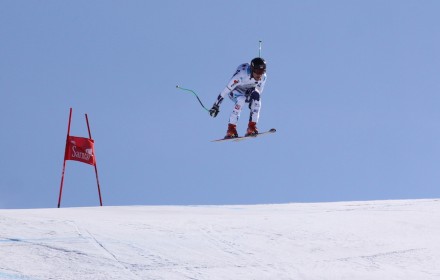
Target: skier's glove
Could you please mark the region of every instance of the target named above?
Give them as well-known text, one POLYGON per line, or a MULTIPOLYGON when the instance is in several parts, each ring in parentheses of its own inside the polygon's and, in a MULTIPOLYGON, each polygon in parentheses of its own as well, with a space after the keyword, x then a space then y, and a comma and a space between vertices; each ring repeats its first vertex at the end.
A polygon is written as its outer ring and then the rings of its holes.
POLYGON ((218 115, 219 111, 219 105, 216 104, 215 103, 209 111, 210 116, 214 118, 218 115))

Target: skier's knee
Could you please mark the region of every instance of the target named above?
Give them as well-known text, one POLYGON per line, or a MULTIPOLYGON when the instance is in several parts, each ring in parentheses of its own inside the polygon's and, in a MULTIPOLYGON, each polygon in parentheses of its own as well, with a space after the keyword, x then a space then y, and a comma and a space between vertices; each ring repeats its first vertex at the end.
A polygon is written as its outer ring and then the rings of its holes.
POLYGON ((259 92, 254 90, 251 94, 250 97, 251 102, 252 100, 259 101, 260 99, 260 94, 259 92))
POLYGON ((258 111, 257 106, 259 109, 260 99, 260 93, 257 91, 253 91, 250 96, 249 107, 249 109, 254 110, 252 109, 257 109, 258 111))

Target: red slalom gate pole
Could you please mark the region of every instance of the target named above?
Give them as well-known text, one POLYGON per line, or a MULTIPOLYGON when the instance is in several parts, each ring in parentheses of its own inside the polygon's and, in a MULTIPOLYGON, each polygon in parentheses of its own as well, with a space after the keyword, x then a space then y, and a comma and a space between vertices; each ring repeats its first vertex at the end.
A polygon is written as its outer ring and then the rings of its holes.
MULTIPOLYGON (((63 165, 61 181, 60 188, 58 203, 58 208, 60 208, 62 193, 65 172, 66 162, 65 156, 64 155, 63 165)), ((69 116, 68 127, 67 133, 66 142, 67 143, 70 133, 71 120, 72 114, 72 108, 70 108, 70 112, 69 116)))
MULTIPOLYGON (((95 162, 94 166, 96 178, 98 191, 99 198, 100 202, 100 206, 103 206, 102 202, 102 198, 101 193, 99 180, 98 175, 97 164, 96 155, 94 155, 95 157, 95 162)), ((90 128, 87 114, 85 114, 86 121, 89 135, 89 139, 92 139, 91 132, 90 128)))

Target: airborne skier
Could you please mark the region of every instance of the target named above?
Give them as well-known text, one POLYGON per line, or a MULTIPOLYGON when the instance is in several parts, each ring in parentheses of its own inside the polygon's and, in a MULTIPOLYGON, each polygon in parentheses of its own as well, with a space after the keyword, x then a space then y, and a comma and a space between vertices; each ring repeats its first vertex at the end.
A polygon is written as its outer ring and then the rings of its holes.
POLYGON ((212 117, 216 117, 219 112, 219 108, 226 95, 236 104, 229 118, 228 128, 225 139, 236 138, 238 135, 236 128, 242 109, 245 103, 249 103, 250 115, 246 136, 255 136, 258 134, 257 123, 258 123, 261 106, 261 97, 267 77, 266 74, 266 63, 264 59, 259 57, 252 59, 251 64, 247 63, 241 64, 237 69, 228 84, 218 96, 209 113, 212 117))

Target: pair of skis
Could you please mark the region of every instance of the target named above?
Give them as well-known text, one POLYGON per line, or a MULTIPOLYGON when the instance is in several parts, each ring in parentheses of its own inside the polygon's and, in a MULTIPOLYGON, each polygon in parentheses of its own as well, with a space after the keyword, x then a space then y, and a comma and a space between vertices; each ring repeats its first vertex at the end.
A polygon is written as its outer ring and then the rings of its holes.
POLYGON ((224 138, 210 141, 213 142, 225 142, 230 141, 237 142, 252 138, 255 138, 267 135, 272 134, 276 132, 276 129, 274 128, 271 129, 257 134, 256 135, 242 136, 237 137, 233 138, 224 138))
MULTIPOLYGON (((237 142, 252 138, 255 138, 267 135, 272 134, 276 132, 276 129, 274 128, 271 129, 257 134, 256 135, 242 136, 237 137, 233 138, 225 138, 213 140, 210 142, 225 142, 230 141, 237 142)), ((198 96, 194 91, 189 89, 183 88, 177 85, 176 88, 193 93, 198 100, 200 104, 205 110, 209 112, 209 109, 208 109, 204 106, 202 102, 198 96)))

